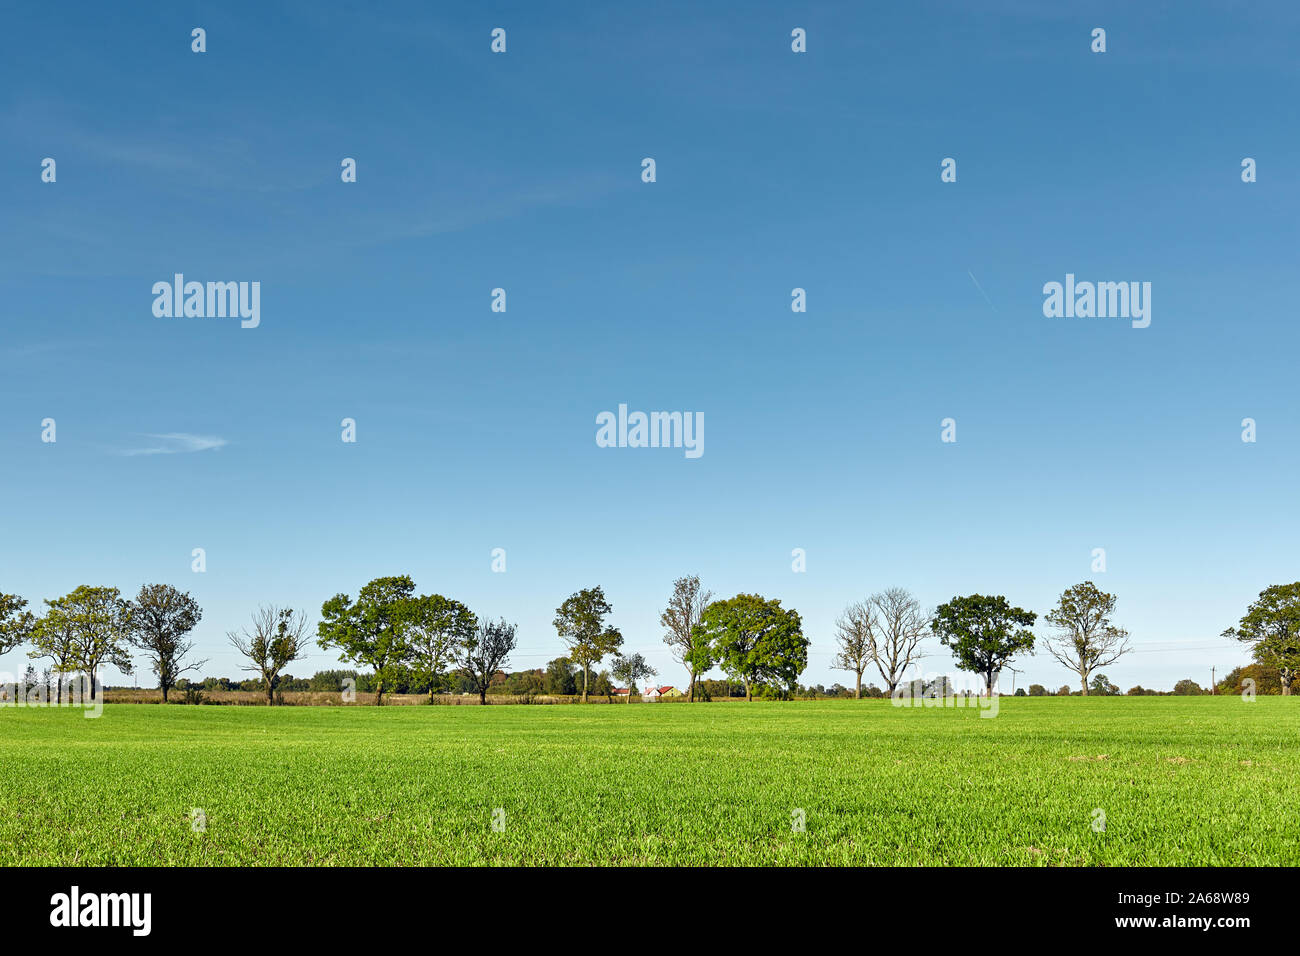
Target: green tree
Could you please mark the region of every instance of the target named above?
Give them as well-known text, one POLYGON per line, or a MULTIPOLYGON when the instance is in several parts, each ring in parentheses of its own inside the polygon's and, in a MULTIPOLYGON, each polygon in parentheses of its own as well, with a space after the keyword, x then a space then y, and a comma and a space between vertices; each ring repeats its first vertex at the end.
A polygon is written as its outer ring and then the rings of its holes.
POLYGON ((169 691, 182 674, 200 669, 207 660, 184 664, 184 658, 192 651, 193 643, 187 637, 203 617, 201 608, 190 595, 166 584, 142 585, 131 607, 131 629, 128 639, 132 645, 143 651, 159 681, 164 703, 168 700, 169 691))
POLYGON ((407 623, 411 655, 412 676, 417 684, 427 683, 430 703, 444 683, 446 669, 458 656, 462 647, 474 634, 477 624, 476 616, 462 603, 436 594, 412 598, 407 623))
POLYGON ((459 663, 463 671, 468 675, 473 692, 479 693, 481 704, 485 704, 488 689, 497 673, 503 668, 516 645, 516 626, 501 620, 495 621, 485 620, 479 623, 475 633, 461 646, 459 663))
POLYGON ((743 681, 746 699, 752 701, 754 684, 771 684, 787 690, 792 689, 807 663, 808 640, 802 633, 800 616, 795 609, 783 609, 778 599, 769 600, 755 594, 739 594, 731 599, 711 603, 704 611, 697 629, 700 636, 709 645, 711 657, 729 674, 743 681))
POLYGON ((618 629, 606 626, 603 620, 613 611, 600 586, 573 593, 557 609, 554 625, 569 651, 568 658, 582 668, 583 676, 582 700, 587 702, 590 668, 609 654, 616 652, 624 641, 618 629))
POLYGON ((646 661, 640 653, 635 653, 627 656, 617 655, 613 660, 611 671, 615 679, 626 684, 629 690, 628 700, 630 704, 633 694, 637 693, 637 688, 640 682, 646 678, 657 675, 657 671, 646 661))
POLYGON ((1192 679, 1182 679, 1175 684, 1172 693, 1176 696, 1198 696, 1207 693, 1204 689, 1192 679))
POLYGON ((1090 694, 1100 696, 1117 696, 1122 694, 1121 688, 1112 682, 1103 674, 1096 674, 1092 679, 1090 687, 1090 694))
POLYGON ((1250 691, 1259 695, 1275 695, 1281 693, 1281 680, 1278 668, 1256 663, 1238 667, 1229 672, 1219 683, 1217 693, 1223 695, 1239 695, 1250 691))
POLYGON ((689 692, 690 700, 694 700, 695 683, 699 675, 708 670, 712 662, 706 662, 707 655, 697 654, 698 644, 693 635, 695 627, 699 622, 704 609, 711 602, 712 592, 702 590, 699 577, 694 574, 677 579, 667 607, 661 614, 660 623, 665 628, 664 643, 669 645, 675 658, 688 669, 690 679, 689 692), (705 667, 701 670, 698 665, 703 662, 705 667))
POLYGON ((36 617, 27 608, 27 601, 16 595, 0 593, 0 654, 5 654, 30 640, 36 625, 36 617))
POLYGON ((97 671, 105 664, 110 664, 125 674, 132 673, 133 665, 127 649, 131 625, 130 603, 121 598, 119 589, 111 587, 98 587, 82 585, 59 600, 62 613, 71 629, 73 661, 77 669, 84 671, 88 677, 91 701, 95 700, 97 671))
POLYGON ((274 705, 276 691, 280 684, 282 670, 291 662, 304 658, 309 639, 306 617, 291 609, 262 606, 253 614, 251 626, 242 632, 228 632, 228 639, 233 647, 250 662, 243 670, 258 673, 261 679, 259 688, 266 693, 268 706, 274 705))
POLYGON ((1045 616, 1045 620, 1057 629, 1056 635, 1047 641, 1048 650, 1057 661, 1079 674, 1082 694, 1088 696, 1090 675, 1097 669, 1114 663, 1130 650, 1127 631, 1113 625, 1111 619, 1117 600, 1115 596, 1101 591, 1089 580, 1068 588, 1061 596, 1055 608, 1045 616))
POLYGON ((1282 695, 1287 696, 1291 694, 1292 683, 1300 666, 1300 582, 1269 586, 1248 607, 1237 627, 1225 629, 1222 636, 1240 641, 1251 646, 1255 660, 1260 664, 1278 670, 1282 695))
POLYGON ((318 643, 321 648, 337 650, 341 661, 372 669, 377 705, 382 705, 384 692, 395 685, 413 652, 409 637, 410 623, 414 610, 412 599, 415 584, 408 575, 376 578, 362 587, 355 602, 346 594, 338 594, 323 604, 321 621, 318 626, 318 643))
POLYGON ((66 611, 66 598, 46 599, 47 612, 33 624, 31 638, 34 649, 27 655, 32 658, 47 658, 51 660, 51 669, 55 676, 56 702, 62 703, 62 692, 66 683, 65 675, 77 669, 77 653, 71 621, 66 611))
POLYGON ((942 645, 950 649, 959 668, 982 676, 988 696, 992 696, 998 674, 1020 652, 1033 652, 1035 636, 1029 629, 1036 622, 1037 614, 1011 605, 1005 597, 974 594, 955 598, 935 609, 930 628, 942 645))
POLYGON ((559 657, 549 662, 546 668, 544 679, 544 690, 547 694, 559 696, 574 695, 577 691, 574 668, 570 660, 564 657, 559 657))
MULTIPOLYGON (((709 671, 715 663, 710 646, 706 638, 699 634, 698 627, 692 635, 690 648, 683 658, 683 663, 691 670, 692 678, 690 693, 690 702, 695 701, 699 687, 699 677, 709 671)), ((706 700, 711 699, 707 694, 702 696, 706 700)))

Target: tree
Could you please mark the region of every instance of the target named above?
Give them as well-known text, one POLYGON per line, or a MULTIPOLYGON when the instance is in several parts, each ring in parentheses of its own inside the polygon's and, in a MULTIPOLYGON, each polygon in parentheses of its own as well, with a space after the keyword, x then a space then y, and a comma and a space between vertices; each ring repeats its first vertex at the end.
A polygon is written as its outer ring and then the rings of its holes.
POLYGON ((1223 633, 1224 637, 1235 639, 1252 646, 1254 658, 1258 663, 1278 670, 1282 695, 1290 697, 1292 683, 1300 667, 1300 582, 1290 584, 1268 586, 1249 607, 1236 628, 1228 628, 1223 633))
POLYGON ((279 685, 281 670, 293 661, 303 659, 308 645, 308 628, 305 616, 291 609, 267 605, 259 608, 252 616, 251 626, 242 632, 228 632, 228 638, 233 647, 251 663, 242 670, 258 673, 267 696, 268 705, 274 705, 274 693, 279 685))
POLYGON ((385 690, 397 682, 412 653, 409 637, 409 626, 414 610, 412 599, 415 584, 408 575, 376 578, 362 587, 355 603, 347 595, 339 594, 322 604, 322 621, 318 625, 318 645, 324 649, 336 649, 341 653, 338 660, 373 669, 377 705, 382 705, 385 690))
POLYGON ((71 622, 65 610, 66 598, 46 599, 47 610, 45 615, 35 621, 31 634, 34 649, 27 655, 32 658, 50 658, 51 669, 55 676, 56 703, 62 703, 62 693, 65 683, 64 675, 76 670, 77 655, 71 622))
POLYGON ((604 618, 613 611, 600 586, 573 593, 557 609, 554 625, 569 651, 569 658, 583 669, 583 703, 588 700, 589 668, 608 654, 615 652, 623 643, 621 632, 616 628, 604 626, 604 618))
MULTIPOLYGON (((690 701, 694 702, 698 688, 699 676, 708 672, 715 663, 710 646, 707 640, 700 635, 697 627, 696 632, 692 634, 690 648, 682 660, 690 669, 692 673, 692 680, 690 692, 690 701)), ((706 700, 711 699, 705 695, 706 700)))
POLYGON ((865 601, 849 607, 841 619, 849 618, 851 626, 860 631, 865 639, 867 659, 875 665, 886 685, 886 692, 890 697, 902 679, 907 668, 920 659, 919 649, 921 641, 929 631, 929 620, 922 610, 918 601, 905 588, 893 587, 873 595, 865 601))
POLYGON ((1248 689, 1256 694, 1263 695, 1281 694, 1281 680, 1278 668, 1256 663, 1238 667, 1229 672, 1219 683, 1217 693, 1223 695, 1239 695, 1245 693, 1248 689))
POLYGON ((1197 683, 1191 679, 1182 679, 1175 684, 1172 693, 1176 696, 1198 696, 1208 693, 1197 683))
POLYGON ((559 657, 549 662, 546 669, 544 680, 544 691, 548 694, 559 696, 576 695, 576 684, 573 665, 569 659, 564 657, 559 657))
POLYGON ((1114 663, 1130 650, 1127 631, 1113 625, 1110 619, 1116 604, 1116 596, 1100 591, 1092 582, 1085 581, 1068 589, 1061 595, 1055 608, 1045 616, 1045 620, 1057 629, 1057 634, 1047 641, 1048 650, 1058 662, 1076 672, 1080 678, 1082 695, 1089 695, 1089 676, 1097 669, 1114 663))
POLYGON ((473 691, 479 694, 481 704, 485 704, 487 691, 497 673, 506 663, 509 655, 516 647, 516 626, 501 620, 495 622, 488 620, 480 622, 475 632, 461 647, 459 663, 469 678, 473 691))
POLYGON ((32 636, 36 621, 35 616, 26 609, 28 602, 20 596, 0 593, 0 654, 5 654, 27 642, 32 636))
POLYGON ((836 622, 836 637, 838 648, 832 663, 832 668, 855 672, 855 682, 854 699, 861 699, 862 674, 875 658, 875 643, 873 639, 874 618, 869 603, 857 602, 848 606, 836 622))
POLYGON ((159 680, 164 702, 168 700, 169 690, 182 674, 200 669, 207 660, 183 665, 184 658, 192 651, 193 643, 186 638, 202 618, 201 608, 191 596, 165 584, 142 586, 131 608, 131 631, 128 639, 132 645, 144 652, 159 680))
POLYGON ((1090 694, 1100 696, 1115 696, 1122 695, 1121 688, 1112 682, 1103 674, 1096 674, 1092 679, 1090 687, 1090 694))
POLYGON ((611 670, 615 679, 626 684, 629 690, 628 699, 629 704, 640 680, 657 675, 657 671, 647 663, 639 652, 628 656, 619 655, 614 658, 611 670))
POLYGON ((697 630, 710 647, 712 657, 729 674, 737 677, 744 683, 746 699, 752 701, 754 683, 772 683, 784 688, 793 688, 799 675, 806 666, 809 641, 802 633, 800 616, 795 609, 783 609, 778 599, 769 600, 755 594, 739 594, 732 599, 712 602, 704 611, 697 630))
POLYGON ((1028 692, 1028 696, 1033 697, 1039 697, 1048 696, 1048 691, 1042 684, 1031 684, 1028 692))
POLYGON ((413 677, 417 683, 427 682, 430 702, 434 700, 437 691, 444 680, 446 668, 455 660, 466 641, 473 637, 477 624, 476 616, 462 603, 436 594, 412 598, 407 624, 413 677))
POLYGON ((72 662, 76 669, 84 671, 89 679, 90 699, 94 701, 96 693, 96 676, 101 665, 110 664, 125 674, 131 674, 133 665, 126 646, 131 629, 131 611, 129 603, 121 598, 119 589, 111 587, 98 587, 82 585, 57 601, 66 625, 70 630, 73 655, 72 662))
POLYGON ((997 676, 1006 664, 1022 651, 1032 653, 1036 636, 1029 629, 1038 618, 1035 613, 1011 606, 1005 596, 973 595, 954 598, 936 609, 930 628, 943 645, 951 650, 959 668, 982 675, 988 697, 993 695, 997 676))
POLYGON ((693 634, 705 607, 711 602, 712 591, 702 591, 699 576, 691 575, 677 579, 667 607, 661 615, 660 622, 666 630, 663 640, 672 649, 673 657, 687 668, 690 676, 689 695, 693 702, 697 677, 711 666, 711 661, 701 671, 697 665, 708 655, 701 655, 693 634))

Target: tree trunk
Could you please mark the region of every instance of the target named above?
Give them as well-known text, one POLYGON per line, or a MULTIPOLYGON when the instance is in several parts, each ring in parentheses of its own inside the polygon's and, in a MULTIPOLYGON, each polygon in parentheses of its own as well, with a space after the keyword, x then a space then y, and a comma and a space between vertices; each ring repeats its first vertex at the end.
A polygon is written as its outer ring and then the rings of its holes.
POLYGON ((266 684, 266 688, 268 701, 268 706, 274 706, 273 691, 272 680, 264 678, 264 683, 266 684))
MULTIPOLYGON (((584 678, 582 698, 582 702, 585 703, 588 701, 588 675, 589 665, 584 664, 583 674, 584 678)), ((630 693, 629 692, 629 701, 630 703, 630 693)), ((628 687, 630 692, 632 688, 628 687)))
POLYGON ((481 705, 486 705, 486 685, 480 685, 480 701, 481 705))
POLYGON ((95 672, 93 669, 89 671, 89 686, 90 700, 93 702, 96 698, 96 689, 95 672))
POLYGON ((752 702, 752 693, 749 680, 748 678, 744 678, 745 695, 747 702, 752 702))
POLYGON ((163 683, 162 686, 162 692, 163 702, 165 705, 168 701, 168 688, 167 684, 163 683))
POLYGON ((1084 671, 1080 671, 1081 681, 1081 696, 1089 696, 1089 689, 1087 680, 1088 676, 1088 673, 1084 671))
POLYGON ((689 691, 689 698, 690 702, 695 702, 695 693, 696 675, 692 670, 690 678, 689 691))
POLYGON ((861 699, 861 670, 856 673, 855 699, 861 699))
POLYGON ((1284 673, 1280 673, 1281 691, 1281 696, 1291 696, 1292 675, 1282 672, 1284 673))

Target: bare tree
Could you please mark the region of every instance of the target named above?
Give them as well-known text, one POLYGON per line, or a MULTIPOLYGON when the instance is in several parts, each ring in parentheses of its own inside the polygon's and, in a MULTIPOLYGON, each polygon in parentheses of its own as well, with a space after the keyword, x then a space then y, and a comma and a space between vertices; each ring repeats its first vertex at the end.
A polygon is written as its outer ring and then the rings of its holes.
POLYGON ((1089 695, 1089 677, 1096 669, 1110 665, 1131 650, 1128 641, 1128 632, 1113 625, 1110 619, 1116 604, 1116 596, 1101 591, 1091 582, 1083 582, 1068 589, 1062 594, 1056 607, 1044 618, 1057 629, 1057 633, 1046 641, 1049 652, 1058 662, 1080 675, 1082 696, 1089 695))
POLYGON ((870 659, 875 664, 891 695, 902 679, 906 668, 920 659, 919 648, 921 642, 929 632, 929 617, 914 596, 906 588, 894 587, 871 596, 866 605, 869 612, 864 621, 870 646, 870 659))
POLYGON ((689 698, 694 701, 696 681, 698 677, 698 661, 701 655, 692 653, 695 644, 693 632, 700 621, 704 609, 712 599, 712 591, 701 591, 701 583, 697 574, 678 578, 674 583, 674 590, 667 607, 661 615, 660 622, 666 630, 663 642, 669 645, 674 658, 689 670, 690 678, 689 698))
POLYGON ((305 615, 288 608, 280 609, 270 605, 259 608, 252 616, 251 626, 242 632, 228 632, 228 638, 233 647, 251 663, 241 669, 260 674, 265 687, 269 706, 274 704, 274 692, 279 682, 281 672, 290 662, 304 658, 308 642, 308 627, 305 615))
POLYGON ((855 672, 855 699, 861 698, 862 675, 874 659, 872 637, 874 624, 869 603, 857 602, 848 606, 836 622, 836 636, 838 649, 832 664, 833 668, 855 672))
POLYGON ((481 704, 486 704, 486 694, 493 678, 505 663, 516 645, 516 626, 501 620, 495 622, 488 620, 481 621, 474 635, 467 640, 461 650, 460 664, 479 696, 481 704))

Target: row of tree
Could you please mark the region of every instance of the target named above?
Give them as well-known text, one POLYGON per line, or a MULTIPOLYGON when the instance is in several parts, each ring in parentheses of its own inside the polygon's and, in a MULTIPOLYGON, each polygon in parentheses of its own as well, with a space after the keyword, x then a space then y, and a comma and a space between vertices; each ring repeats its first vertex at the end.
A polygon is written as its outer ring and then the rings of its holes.
MULTIPOLYGON (((29 657, 49 660, 53 674, 85 673, 91 700, 95 699, 98 671, 107 663, 129 675, 133 670, 131 648, 144 652, 165 694, 181 674, 202 667, 205 661, 183 664, 193 647, 188 637, 203 615, 196 601, 169 585, 143 585, 134 600, 123 598, 117 588, 82 585, 63 597, 45 600, 46 610, 39 617, 27 608, 27 601, 15 595, 0 593, 0 653, 5 653, 29 642, 34 646, 29 657)), ((62 679, 55 681, 56 699, 61 702, 66 685, 62 679)))
MULTIPOLYGON (((835 667, 856 673, 855 697, 861 695, 862 674, 874 664, 891 694, 902 680, 905 670, 919 659, 921 639, 931 634, 950 650, 960 669, 979 674, 991 695, 1000 672, 1022 653, 1034 654, 1037 638, 1031 629, 1038 615, 1011 604, 1004 596, 972 595, 954 598, 926 615, 908 591, 896 587, 849 606, 838 620, 835 667)), ((1119 689, 1097 672, 1131 651, 1128 632, 1112 622, 1117 598, 1088 581, 1067 588, 1044 618, 1053 631, 1043 642, 1054 660, 1078 674, 1081 694, 1119 694, 1119 689)), ((1277 675, 1281 693, 1288 696, 1300 665, 1300 582, 1296 583, 1267 587, 1249 607, 1237 626, 1226 629, 1222 636, 1240 641, 1250 647, 1256 662, 1277 675)), ((1200 693, 1189 680, 1175 688, 1175 693, 1200 693)), ((1139 686, 1129 692, 1146 692, 1139 686)))
MULTIPOLYGON (((468 687, 484 700, 516 646, 516 625, 480 618, 460 602, 437 594, 417 595, 409 575, 376 578, 361 588, 354 599, 341 592, 323 604, 315 643, 368 673, 378 703, 398 685, 419 684, 432 696, 453 686, 468 687)), ((186 662, 193 648, 189 635, 203 615, 193 597, 166 584, 147 584, 130 600, 113 587, 83 586, 59 598, 45 599, 45 613, 36 616, 19 596, 0 593, 0 655, 30 641, 30 657, 48 659, 54 674, 85 673, 94 699, 97 673, 106 663, 131 674, 133 648, 144 653, 165 697, 183 674, 201 668, 207 661, 186 662)), ((993 693, 999 673, 1020 655, 1036 651, 1035 613, 1012 605, 1003 595, 955 597, 926 614, 908 590, 893 587, 847 607, 836 623, 835 668, 855 673, 854 697, 862 696, 862 674, 874 666, 891 695, 920 657, 921 642, 930 635, 950 650, 959 668, 980 675, 987 693, 993 693)), ((806 665, 809 644, 798 612, 754 593, 717 601, 694 574, 677 579, 661 619, 665 642, 690 676, 689 698, 695 701, 701 676, 717 666, 752 699, 756 688, 790 694, 806 665)), ((1066 590, 1044 618, 1054 631, 1044 642, 1053 658, 1079 675, 1082 695, 1096 689, 1095 674, 1131 651, 1128 632, 1112 623, 1117 598, 1085 581, 1066 590)), ((622 654, 623 635, 606 621, 614 610, 599 586, 574 592, 557 607, 553 624, 568 653, 563 667, 581 672, 583 701, 592 690, 592 668, 612 657, 612 676, 632 689, 656 672, 640 654, 622 654)), ((1266 587, 1236 626, 1222 633, 1252 647, 1256 663, 1277 675, 1282 695, 1288 695, 1300 664, 1300 584, 1266 587)), ((266 605, 253 613, 250 625, 227 636, 273 703, 286 666, 305 657, 312 635, 304 612, 266 605)), ((610 690, 604 673, 597 693, 610 690)))
MULTIPOLYGON (((906 670, 920 659, 921 641, 932 635, 950 651, 959 668, 981 676, 987 694, 993 694, 999 674, 1022 654, 1034 654, 1037 637, 1032 630, 1038 614, 1012 605, 1005 596, 975 594, 951 599, 928 614, 906 589, 892 588, 848 606, 836 622, 837 651, 833 667, 855 673, 855 696, 861 696, 862 674, 874 665, 891 695, 902 681, 906 670)), ((1130 650, 1128 632, 1111 622, 1117 598, 1100 590, 1090 581, 1068 588, 1045 618, 1056 632, 1044 642, 1054 659, 1079 675, 1082 694, 1089 694, 1089 677, 1100 667, 1112 664, 1130 650)))

